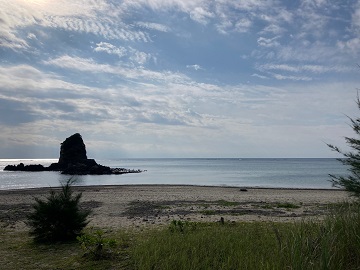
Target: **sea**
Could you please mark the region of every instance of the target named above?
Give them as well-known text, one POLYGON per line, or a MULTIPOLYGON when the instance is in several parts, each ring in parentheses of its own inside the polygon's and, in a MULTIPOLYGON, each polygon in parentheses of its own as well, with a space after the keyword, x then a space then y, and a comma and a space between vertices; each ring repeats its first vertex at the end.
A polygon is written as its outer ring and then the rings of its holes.
MULTIPOLYGON (((330 189, 335 188, 331 185, 329 174, 338 175, 347 175, 347 169, 340 161, 330 158, 161 158, 148 158, 144 159, 112 159, 96 160, 99 164, 116 168, 139 169, 144 171, 142 173, 115 175, 96 175, 76 176, 76 185, 88 186, 93 185, 161 185, 163 184, 180 185, 218 186, 241 187, 280 188, 330 189)), ((19 172, 3 171, 4 167, 9 164, 41 164, 47 167, 58 159, 0 159, 0 190, 22 189, 46 187, 56 187, 67 181, 70 176, 55 172, 19 172)))

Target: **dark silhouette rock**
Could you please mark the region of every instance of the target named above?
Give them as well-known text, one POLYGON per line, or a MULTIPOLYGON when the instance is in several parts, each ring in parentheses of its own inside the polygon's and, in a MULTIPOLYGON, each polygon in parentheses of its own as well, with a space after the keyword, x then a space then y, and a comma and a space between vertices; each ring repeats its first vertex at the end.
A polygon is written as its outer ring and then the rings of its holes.
POLYGON ((77 133, 73 135, 65 139, 65 140, 61 145, 60 151, 60 155, 58 163, 60 167, 66 168, 70 165, 72 165, 78 163, 83 163, 85 164, 87 160, 86 148, 81 135, 77 133))
POLYGON ((44 166, 39 164, 35 165, 25 165, 22 163, 21 163, 17 165, 7 165, 4 169, 4 170, 11 171, 34 171, 32 172, 40 171, 44 171, 47 169, 44 166))
POLYGON ((89 175, 87 174, 95 175, 116 174, 135 173, 139 173, 143 171, 139 170, 131 170, 123 168, 112 168, 98 164, 94 159, 88 159, 86 152, 86 147, 80 134, 77 133, 65 139, 60 148, 60 155, 59 159, 57 163, 52 163, 49 167, 45 167, 42 165, 25 165, 21 163, 17 165, 7 165, 3 170, 12 171, 61 171, 62 174, 77 175, 89 175))
POLYGON ((62 174, 79 175, 86 175, 90 174, 93 175, 97 175, 112 174, 112 171, 110 167, 105 166, 95 163, 96 164, 90 163, 91 164, 83 163, 77 163, 75 164, 70 164, 67 168, 62 171, 62 174))

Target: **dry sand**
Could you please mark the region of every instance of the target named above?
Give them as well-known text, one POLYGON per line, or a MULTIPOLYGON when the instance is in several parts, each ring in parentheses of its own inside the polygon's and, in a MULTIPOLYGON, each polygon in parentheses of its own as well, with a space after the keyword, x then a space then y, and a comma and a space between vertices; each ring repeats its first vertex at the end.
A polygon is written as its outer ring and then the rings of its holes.
MULTIPOLYGON (((245 191, 235 187, 176 186, 172 185, 130 185, 128 186, 101 186, 75 187, 75 192, 83 192, 82 207, 93 210, 91 215, 89 226, 108 228, 138 228, 167 225, 173 220, 201 221, 218 222, 222 216, 226 222, 251 221, 287 221, 300 220, 306 218, 321 218, 329 211, 328 205, 350 199, 345 191, 339 190, 278 189, 269 189, 249 188, 245 191)), ((34 202, 34 197, 46 197, 49 193, 49 187, 39 189, 15 190, 0 191, 0 226, 20 230, 28 229, 25 224, 26 216, 32 210, 31 206, 34 202)))

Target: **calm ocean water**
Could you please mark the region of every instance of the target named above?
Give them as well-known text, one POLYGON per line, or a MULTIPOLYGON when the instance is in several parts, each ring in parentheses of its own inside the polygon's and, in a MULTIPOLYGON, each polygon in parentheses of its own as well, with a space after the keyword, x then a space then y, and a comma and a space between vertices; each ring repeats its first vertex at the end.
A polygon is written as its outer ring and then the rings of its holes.
MULTIPOLYGON (((295 188, 303 188, 328 189, 332 188, 328 174, 346 175, 346 168, 337 159, 282 159, 278 158, 272 159, 261 159, 253 158, 237 159, 233 158, 227 159, 177 159, 126 159, 96 160, 100 164, 112 167, 122 167, 130 169, 141 169, 146 171, 139 174, 90 176, 77 176, 79 185, 117 185, 140 184, 173 184, 219 186, 256 187, 295 188)), ((56 172, 14 172, 2 171, 7 164, 17 164, 21 162, 25 164, 40 164, 48 166, 57 159, 0 159, 0 189, 18 189, 40 187, 52 187, 59 186, 62 181, 66 181, 69 177, 56 172)))

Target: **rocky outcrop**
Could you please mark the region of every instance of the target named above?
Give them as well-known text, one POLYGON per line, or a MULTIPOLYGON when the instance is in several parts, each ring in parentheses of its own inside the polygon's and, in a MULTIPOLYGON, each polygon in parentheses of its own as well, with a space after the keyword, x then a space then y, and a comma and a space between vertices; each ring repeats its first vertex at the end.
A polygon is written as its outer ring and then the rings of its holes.
POLYGON ((96 162, 94 160, 88 161, 87 155, 86 152, 86 148, 82 138, 80 134, 78 133, 77 133, 65 139, 65 141, 61 144, 60 151, 60 155, 59 159, 58 164, 61 168, 66 168, 70 165, 76 164, 77 163, 86 164, 89 166, 96 165, 96 162))
POLYGON ((77 175, 95 175, 116 174, 135 173, 139 173, 143 171, 139 170, 131 170, 123 168, 112 168, 98 164, 94 159, 87 159, 86 147, 80 134, 76 133, 68 138, 61 144, 60 151, 60 156, 58 162, 52 164, 48 167, 44 167, 43 165, 25 165, 21 163, 17 165, 9 165, 4 168, 4 170, 11 171, 61 171, 62 174, 77 175))
POLYGON ((77 133, 65 139, 64 143, 61 143, 60 152, 60 156, 58 162, 54 163, 49 166, 49 170, 54 170, 61 171, 66 174, 89 174, 90 168, 98 165, 94 159, 87 159, 86 147, 83 141, 82 136, 78 133, 77 133), (76 168, 78 168, 79 173, 76 173, 76 168), (71 171, 75 173, 66 173, 71 171))
POLYGON ((7 165, 4 169, 4 170, 11 171, 29 171, 31 172, 44 171, 46 170, 46 166, 45 168, 44 166, 39 164, 35 165, 25 165, 22 163, 21 163, 17 165, 7 165))

